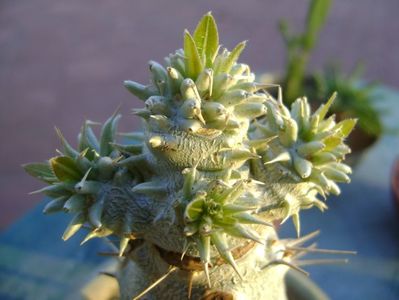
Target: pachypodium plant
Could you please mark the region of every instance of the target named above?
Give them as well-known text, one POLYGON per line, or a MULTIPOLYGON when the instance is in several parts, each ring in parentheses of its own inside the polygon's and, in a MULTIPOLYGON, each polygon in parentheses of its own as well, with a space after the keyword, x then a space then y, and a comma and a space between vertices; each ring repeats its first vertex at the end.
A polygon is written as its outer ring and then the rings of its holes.
POLYGON ((132 111, 144 120, 144 127, 142 131, 125 134, 122 143, 117 141, 117 125, 120 115, 116 113, 105 122, 98 139, 93 130, 94 122, 86 121, 81 131, 77 148, 73 148, 57 129, 63 147, 57 156, 43 163, 26 164, 27 173, 49 184, 39 191, 52 199, 44 209, 44 213, 65 212, 73 216, 62 237, 65 241, 80 229, 89 231, 82 243, 96 237, 118 239, 121 264, 116 276, 119 282, 121 299, 286 299, 284 277, 289 267, 304 272, 300 267, 315 261, 299 259, 305 252, 327 252, 312 246, 303 246, 315 233, 300 237, 299 211, 317 206, 321 211, 327 208, 321 198, 340 192, 337 182, 349 182, 350 167, 343 163, 345 155, 351 150, 343 143, 357 121, 350 119, 336 123, 334 117, 325 117, 336 95, 312 114, 306 98, 297 99, 289 109, 283 105, 281 89, 276 100, 266 90, 274 86, 258 84, 248 65, 237 62, 246 42, 239 43, 231 52, 220 47, 217 27, 213 16, 209 13, 202 18, 193 34, 185 31, 183 48, 165 58, 164 65, 149 61, 151 80, 146 86, 129 80, 125 82, 126 88, 144 102, 144 107, 132 111), (275 226, 291 217, 296 227, 298 238, 278 239, 275 226))

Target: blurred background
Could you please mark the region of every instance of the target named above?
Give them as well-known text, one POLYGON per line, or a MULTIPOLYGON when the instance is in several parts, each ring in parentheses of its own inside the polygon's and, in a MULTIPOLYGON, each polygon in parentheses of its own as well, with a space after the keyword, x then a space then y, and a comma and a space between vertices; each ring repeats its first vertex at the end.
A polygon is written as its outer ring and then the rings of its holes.
MULTIPOLYGON (((241 61, 250 64, 255 72, 272 72, 281 70, 284 65, 283 43, 277 28, 277 21, 282 18, 288 19, 294 29, 301 29, 305 18, 308 1, 288 0, 211 0, 195 1, 191 0, 145 1, 121 0, 117 1, 101 0, 90 1, 70 0, 66 1, 44 0, 1 0, 0 5, 0 154, 0 229, 3 229, 43 199, 41 195, 28 196, 29 192, 41 187, 41 183, 24 173, 20 165, 27 162, 43 160, 53 155, 59 144, 53 126, 60 128, 68 140, 74 141, 84 119, 103 121, 121 104, 124 118, 121 124, 121 131, 131 130, 139 126, 138 118, 129 115, 129 109, 143 105, 123 88, 122 81, 128 79, 144 82, 148 80, 147 61, 151 59, 162 61, 164 56, 182 46, 183 28, 193 30, 197 22, 204 13, 211 10, 218 21, 222 44, 231 49, 240 40, 250 40, 241 61)), ((364 77, 399 89, 399 22, 398 18, 399 0, 353 0, 349 1, 337 0, 333 4, 325 27, 310 62, 310 68, 317 68, 328 60, 340 60, 344 70, 351 70, 358 60, 365 62, 367 67, 364 77)))
MULTIPOLYGON (((41 215, 43 195, 28 195, 44 185, 23 172, 21 164, 45 159, 54 156, 60 144, 53 127, 59 128, 73 145, 84 119, 104 122, 120 104, 123 117, 119 128, 121 132, 139 129, 140 119, 129 114, 131 108, 142 107, 142 103, 124 89, 122 81, 128 79, 144 83, 149 81, 148 60, 163 61, 163 57, 181 47, 184 27, 192 31, 203 14, 211 10, 218 23, 221 43, 230 49, 243 40, 250 40, 239 62, 248 63, 258 75, 266 72, 283 73, 286 66, 286 48, 278 28, 278 21, 286 18, 295 34, 303 31, 309 0, 169 0, 165 1, 149 0, 67 0, 0 0, 0 234, 0 299, 26 299, 25 295, 30 295, 32 299, 60 299, 87 280, 87 274, 103 262, 94 254, 102 245, 99 240, 79 249, 80 238, 64 243, 59 237, 67 221, 67 217, 48 218, 41 215), (38 240, 36 232, 46 232, 38 240)), ((341 198, 328 200, 329 210, 324 215, 315 209, 303 213, 303 233, 321 228, 324 234, 318 240, 322 248, 359 250, 358 254, 346 268, 336 267, 309 268, 313 279, 334 299, 399 299, 399 220, 391 200, 390 179, 393 161, 399 156, 399 135, 388 135, 384 133, 376 146, 364 156, 360 165, 356 167, 351 185, 345 185, 341 198)), ((311 53, 308 71, 320 70, 329 62, 339 62, 343 73, 350 72, 358 62, 363 62, 366 68, 361 78, 367 81, 378 81, 389 89, 381 88, 390 100, 386 105, 390 112, 381 114, 389 124, 398 124, 394 129, 399 132, 399 35, 399 0, 334 0, 315 48, 311 53)), ((280 232, 281 236, 294 236, 292 225, 288 224, 280 232)), ((377 106, 380 98, 370 97, 377 106)), ((396 181, 399 187, 399 165, 396 181)), ((78 299, 76 294, 67 299, 78 299)))

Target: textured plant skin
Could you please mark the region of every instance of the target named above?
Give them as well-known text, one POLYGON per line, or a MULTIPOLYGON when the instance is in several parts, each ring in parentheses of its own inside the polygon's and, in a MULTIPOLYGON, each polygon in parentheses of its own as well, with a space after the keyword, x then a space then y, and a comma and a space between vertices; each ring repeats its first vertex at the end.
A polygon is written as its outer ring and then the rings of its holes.
POLYGON ((296 100, 289 111, 283 104, 280 90, 278 99, 274 99, 265 89, 272 86, 257 84, 249 66, 238 62, 239 56, 245 47, 245 42, 240 43, 231 51, 220 49, 217 27, 212 15, 208 13, 202 19, 192 35, 186 30, 184 34, 184 48, 166 57, 164 65, 149 61, 151 81, 147 86, 126 80, 125 87, 144 102, 144 107, 132 111, 144 120, 143 131, 126 134, 123 144, 116 142, 117 124, 120 116, 115 114, 103 124, 100 137, 96 138, 92 128, 98 124, 87 121, 82 128, 77 149, 73 148, 58 131, 63 147, 59 155, 43 163, 28 164, 24 166, 28 173, 50 185, 38 190, 51 198, 45 209, 45 213, 64 212, 72 214, 72 219, 62 237, 66 240, 83 227, 90 229, 82 243, 92 238, 112 236, 119 238, 119 255, 122 261, 118 275, 122 299, 219 299, 285 299, 284 276, 289 267, 297 269, 304 263, 297 258, 309 248, 300 248, 312 235, 295 239, 279 240, 273 226, 291 217, 300 236, 299 211, 315 206, 323 210, 327 207, 319 197, 340 193, 336 182, 349 182, 350 168, 342 162, 350 149, 343 143, 357 121, 348 119, 337 124, 333 117, 325 118, 334 97, 312 114, 305 98, 296 100))

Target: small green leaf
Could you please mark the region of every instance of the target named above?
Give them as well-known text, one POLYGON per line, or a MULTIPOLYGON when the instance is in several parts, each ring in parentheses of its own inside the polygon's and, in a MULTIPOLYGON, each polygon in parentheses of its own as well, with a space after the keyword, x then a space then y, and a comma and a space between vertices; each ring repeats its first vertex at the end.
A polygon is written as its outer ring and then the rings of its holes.
POLYGON ((74 194, 65 202, 64 207, 64 211, 71 213, 77 213, 82 211, 86 206, 86 200, 85 196, 77 194, 74 194))
POLYGON ((185 214, 185 218, 190 222, 197 220, 203 214, 204 206, 204 200, 203 198, 199 198, 190 202, 186 207, 185 214))
POLYGON ((100 155, 103 156, 107 156, 112 152, 113 148, 112 143, 114 143, 116 131, 117 124, 122 115, 119 114, 115 114, 109 118, 105 123, 102 128, 101 132, 100 145, 100 155))
POLYGON ((337 92, 334 92, 325 104, 321 105, 314 114, 315 116, 317 115, 319 116, 319 120, 320 122, 324 119, 328 112, 330 108, 334 102, 337 96, 337 92))
POLYGON ((155 86, 151 85, 149 85, 145 86, 136 82, 128 80, 127 80, 123 83, 127 90, 141 100, 145 101, 146 100, 151 96, 155 95, 159 95, 159 91, 158 90, 155 86))
POLYGON ((80 157, 84 151, 84 155, 87 159, 92 160, 94 159, 99 150, 99 144, 97 139, 91 127, 93 125, 97 125, 99 124, 88 120, 86 120, 81 128, 81 130, 78 137, 79 143, 78 148, 80 152, 80 157))
POLYGON ((62 211, 63 209, 64 204, 67 198, 68 197, 62 196, 55 199, 53 199, 48 203, 46 205, 43 210, 44 215, 45 214, 48 214, 62 211))
POLYGON ((50 160, 50 164, 52 169, 54 173, 60 181, 79 181, 82 177, 83 175, 72 158, 64 156, 58 156, 60 157, 55 157, 51 159, 50 160))
POLYGON ((351 132, 354 128, 357 122, 357 119, 347 119, 338 123, 336 126, 341 132, 343 137, 347 137, 351 132))
POLYGON ((190 33, 186 30, 185 29, 184 38, 184 45, 185 65, 186 73, 188 77, 194 80, 195 80, 200 73, 203 69, 203 65, 197 49, 197 47, 193 38, 190 33))
POLYGON ((218 31, 216 23, 213 17, 210 12, 203 16, 194 32, 193 36, 198 52, 203 64, 208 68, 212 66, 214 58, 218 50, 219 40, 218 31))
POLYGON ((230 53, 226 59, 221 66, 220 70, 218 70, 218 73, 229 73, 234 64, 236 63, 239 57, 244 49, 246 45, 246 41, 242 41, 244 42, 239 43, 230 53))
POLYGON ((256 207, 245 206, 233 204, 225 204, 227 205, 223 206, 223 211, 225 215, 232 215, 238 213, 257 210, 256 209, 256 207))
POLYGON ((270 224, 266 222, 252 214, 245 212, 244 212, 234 215, 234 217, 239 223, 244 224, 253 224, 270 225, 270 224))
POLYGON ((68 195, 68 197, 73 190, 74 192, 74 183, 66 182, 62 182, 60 183, 55 183, 53 184, 40 189, 32 192, 30 193, 33 194, 42 193, 49 197, 54 198, 63 196, 68 195))
POLYGON ((214 198, 215 201, 220 203, 224 203, 229 202, 227 203, 232 203, 238 199, 245 191, 245 181, 241 180, 242 181, 237 181, 233 186, 233 187, 228 189, 222 193, 217 197, 214 198))
POLYGON ((50 166, 49 163, 29 163, 23 165, 24 170, 30 175, 38 179, 51 184, 57 181, 57 179, 52 171, 50 166))
POLYGON ((323 140, 323 142, 326 146, 327 147, 323 150, 326 151, 330 151, 339 146, 342 142, 342 138, 337 136, 329 136, 323 140))

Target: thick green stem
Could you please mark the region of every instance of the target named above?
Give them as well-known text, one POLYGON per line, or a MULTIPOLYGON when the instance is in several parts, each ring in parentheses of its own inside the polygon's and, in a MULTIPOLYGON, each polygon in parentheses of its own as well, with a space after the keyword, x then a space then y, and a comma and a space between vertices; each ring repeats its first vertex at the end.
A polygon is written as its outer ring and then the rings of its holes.
POLYGON ((331 0, 312 0, 309 5, 304 32, 292 36, 288 31, 288 24, 284 21, 280 23, 280 31, 286 43, 287 51, 287 65, 285 77, 283 83, 286 90, 286 96, 285 100, 287 104, 291 104, 296 98, 304 95, 303 88, 303 83, 307 66, 311 52, 314 48, 321 30, 326 20, 331 3, 331 0))
POLYGON ((286 93, 285 96, 285 100, 287 104, 291 104, 296 98, 303 96, 303 82, 305 75, 305 71, 310 53, 310 51, 307 51, 290 60, 288 66, 285 80, 284 84, 286 93))

